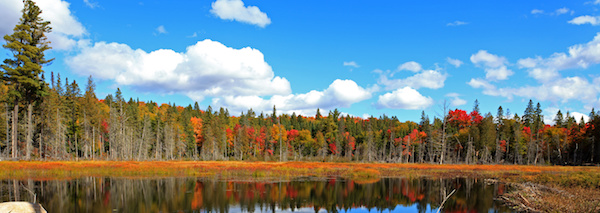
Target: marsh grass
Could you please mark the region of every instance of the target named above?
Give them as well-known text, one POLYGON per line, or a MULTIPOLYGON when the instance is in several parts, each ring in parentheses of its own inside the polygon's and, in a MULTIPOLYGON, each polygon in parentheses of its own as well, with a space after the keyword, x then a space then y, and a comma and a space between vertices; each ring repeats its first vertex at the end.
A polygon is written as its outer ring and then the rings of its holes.
POLYGON ((251 162, 229 161, 91 161, 53 161, 49 162, 35 161, 20 161, 8 162, 0 162, 0 179, 69 179, 90 176, 135 177, 157 177, 176 176, 207 177, 219 175, 224 176, 252 177, 256 178, 273 177, 288 179, 305 176, 318 177, 326 177, 337 176, 353 178, 406 177, 414 178, 425 177, 448 178, 461 177, 502 179, 508 182, 527 182, 566 187, 580 187, 600 189, 600 167, 531 166, 511 165, 450 165, 428 164, 401 164, 367 163, 297 162, 251 162))

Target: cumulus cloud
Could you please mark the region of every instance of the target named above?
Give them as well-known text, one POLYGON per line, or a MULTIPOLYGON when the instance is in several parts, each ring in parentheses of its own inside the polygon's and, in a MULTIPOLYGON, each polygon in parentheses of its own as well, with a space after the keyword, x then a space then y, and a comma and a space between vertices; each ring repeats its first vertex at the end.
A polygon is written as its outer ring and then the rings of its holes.
POLYGON ((218 42, 206 39, 188 47, 186 52, 181 53, 166 49, 149 52, 139 49, 135 50, 124 44, 99 42, 89 46, 83 47, 80 53, 72 57, 66 59, 67 65, 81 75, 92 75, 97 78, 114 80, 118 85, 129 85, 140 91, 173 92, 183 93, 196 100, 200 101, 206 96, 239 96, 287 94, 291 93, 290 83, 284 78, 274 76, 271 66, 265 62, 263 54, 258 50, 248 47, 237 49, 228 47, 218 42))
POLYGON ((410 87, 405 87, 396 90, 390 93, 379 96, 376 106, 379 108, 402 109, 411 109, 409 110, 423 109, 427 108, 433 104, 433 99, 422 95, 416 90, 410 87))
POLYGON ((571 112, 570 115, 575 118, 575 119, 578 123, 582 123, 580 122, 583 117, 584 122, 588 123, 590 119, 588 115, 583 113, 577 112, 571 112))
POLYGON ((446 26, 457 26, 466 25, 469 23, 462 21, 457 21, 459 20, 452 22, 446 24, 446 26))
POLYGON ((482 79, 471 79, 467 84, 476 89, 482 89, 483 94, 494 96, 506 97, 511 100, 514 96, 528 98, 534 98, 541 101, 548 101, 565 103, 571 100, 577 100, 585 102, 590 102, 590 100, 595 100, 599 92, 600 94, 600 85, 589 82, 588 80, 581 77, 568 77, 545 83, 537 86, 526 86, 514 88, 509 87, 499 88, 487 81, 482 79))
POLYGON ((585 15, 583 16, 579 16, 569 21, 568 22, 568 23, 578 25, 589 24, 595 26, 600 25, 600 16, 593 16, 585 15))
MULTIPOLYGON (((549 124, 555 124, 556 114, 558 113, 559 109, 554 107, 548 107, 543 110, 544 118, 544 123, 549 124)), ((581 123, 580 122, 583 117, 585 123, 589 121, 589 116, 579 112, 570 112, 562 110, 561 111, 562 115, 563 113, 563 118, 566 122, 568 112, 569 116, 573 117, 577 123, 581 123)))
POLYGON ((378 83, 384 85, 386 90, 393 90, 405 87, 409 87, 417 89, 422 88, 438 89, 443 87, 445 81, 447 77, 447 73, 443 73, 437 67, 436 70, 428 70, 422 69, 422 67, 419 63, 412 61, 403 64, 399 66, 397 71, 392 72, 388 71, 375 70, 374 72, 381 74, 379 80, 378 78, 378 83), (408 70, 415 73, 414 75, 404 78, 393 79, 395 72, 404 70, 408 70))
POLYGON ((491 81, 506 80, 510 76, 514 74, 514 72, 508 69, 507 69, 506 65, 509 63, 505 57, 500 57, 496 55, 488 53, 486 50, 481 50, 474 54, 470 58, 471 62, 477 66, 484 68, 486 75, 486 79, 491 81))
POLYGON ((446 60, 448 63, 456 67, 457 68, 458 68, 464 63, 461 60, 455 59, 448 57, 447 56, 446 60))
POLYGON ((271 22, 270 18, 256 6, 245 6, 243 0, 218 0, 212 3, 212 9, 209 11, 214 14, 220 18, 226 20, 233 20, 245 23, 256 25, 263 28, 270 24, 271 22))
POLYGON ((398 66, 398 70, 406 70, 414 72, 418 72, 422 70, 422 66, 418 63, 414 61, 410 61, 398 66))
MULTIPOLYGON (((40 16, 45 20, 51 22, 52 32, 47 35, 48 38, 51 42, 50 46, 57 50, 68 50, 76 46, 77 40, 87 33, 86 30, 80 22, 71 14, 70 5, 68 2, 60 0, 45 0, 43 1, 36 1, 36 3, 43 12, 40 16)), ((4 1, 0 1, 0 19, 2 20, 0 23, 0 35, 12 34, 14 28, 22 14, 23 4, 22 0, 6 0, 4 1)))
POLYGON ((371 98, 372 93, 376 91, 376 87, 370 88, 365 88, 358 86, 353 80, 343 80, 337 79, 326 89, 322 91, 313 90, 307 93, 300 94, 278 95, 274 95, 267 99, 262 98, 258 96, 225 96, 212 99, 212 105, 225 107, 235 112, 242 112, 251 108, 256 111, 270 111, 274 105, 279 112, 300 114, 305 115, 314 115, 317 108, 324 109, 331 109, 339 107, 349 107, 353 104, 371 98))
POLYGON ((438 89, 444 87, 444 83, 448 75, 436 70, 424 70, 414 75, 406 78, 400 79, 389 79, 385 74, 381 75, 378 81, 379 83, 384 85, 386 90, 392 90, 405 87, 411 87, 416 89, 423 88, 438 89))
POLYGON ((466 104, 467 103, 466 100, 460 98, 461 95, 457 93, 450 93, 445 96, 448 97, 452 98, 451 103, 452 106, 455 107, 461 106, 466 104))
POLYGON ((521 68, 527 68, 530 76, 542 82, 552 81, 560 76, 558 72, 563 70, 579 68, 586 69, 590 66, 600 63, 600 33, 598 33, 593 40, 585 44, 580 44, 569 47, 567 53, 562 52, 553 54, 547 58, 538 57, 521 59, 517 62, 521 68))
POLYGON ((20 9, 21 11, 23 8, 23 4, 21 0, 11 0, 7 1, 0 1, 0 20, 2 20, 0 23, 0 37, 8 34, 12 34, 13 30, 15 26, 18 22, 21 15, 20 9))

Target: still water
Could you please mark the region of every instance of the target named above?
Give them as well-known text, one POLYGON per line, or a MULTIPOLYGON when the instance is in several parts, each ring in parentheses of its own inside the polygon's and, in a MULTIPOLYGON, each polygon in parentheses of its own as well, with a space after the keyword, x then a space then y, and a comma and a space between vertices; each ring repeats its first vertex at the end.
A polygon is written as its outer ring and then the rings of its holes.
POLYGON ((0 181, 0 202, 19 200, 32 202, 35 198, 49 212, 199 212, 436 212, 445 196, 456 188, 456 192, 446 201, 442 212, 509 212, 492 199, 505 191, 505 186, 498 183, 485 183, 480 179, 415 179, 385 178, 378 180, 362 182, 338 178, 303 178, 290 181, 265 181, 231 180, 216 178, 179 178, 141 179, 88 177, 74 180, 4 180, 0 181), (33 191, 35 195, 27 190, 33 191))

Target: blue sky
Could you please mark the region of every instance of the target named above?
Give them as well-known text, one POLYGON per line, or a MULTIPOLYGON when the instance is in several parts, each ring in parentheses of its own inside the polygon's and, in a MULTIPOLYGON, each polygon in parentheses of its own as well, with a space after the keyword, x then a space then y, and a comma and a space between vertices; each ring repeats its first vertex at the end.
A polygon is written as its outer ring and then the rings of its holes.
MULTIPOLYGON (((47 74, 52 71, 77 82, 83 89, 87 76, 92 75, 97 85, 97 96, 103 97, 121 87, 125 96, 162 103, 173 102, 179 105, 188 105, 198 101, 202 107, 226 107, 236 114, 249 108, 269 113, 275 104, 279 112, 296 113, 312 116, 318 107, 324 110, 338 109, 353 116, 380 115, 398 116, 400 120, 418 121, 422 109, 432 117, 440 115, 444 100, 453 108, 471 110, 475 99, 479 99, 481 111, 495 114, 499 105, 521 115, 529 99, 540 102, 548 120, 560 109, 578 116, 587 115, 593 107, 600 108, 600 75, 598 71, 600 60, 600 1, 387 1, 266 1, 242 0, 165 1, 38 0, 44 18, 51 21, 54 31, 49 35, 53 48, 47 55, 56 58, 54 63, 44 68, 47 74)), ((21 0, 0 0, 0 34, 10 34, 20 15, 21 0)), ((4 48, 0 53, 0 60, 11 56, 4 48)))

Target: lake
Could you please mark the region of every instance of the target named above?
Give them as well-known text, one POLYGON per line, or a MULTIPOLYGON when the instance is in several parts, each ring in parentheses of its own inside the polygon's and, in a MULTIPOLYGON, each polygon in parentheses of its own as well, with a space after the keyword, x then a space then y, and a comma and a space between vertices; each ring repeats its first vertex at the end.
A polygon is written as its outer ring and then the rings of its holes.
POLYGON ((88 177, 71 180, 0 180, 0 201, 4 202, 17 200, 30 201, 36 199, 49 212, 210 212, 427 212, 435 212, 446 195, 456 188, 456 192, 446 201, 442 212, 511 212, 493 200, 496 196, 505 192, 506 188, 502 183, 487 183, 481 179, 456 178, 452 179, 429 179, 383 178, 378 180, 356 181, 336 177, 326 178, 298 178, 290 181, 229 179, 225 178, 187 178, 181 177, 159 178, 134 178, 88 177), (27 190, 35 191, 36 197, 27 190))

